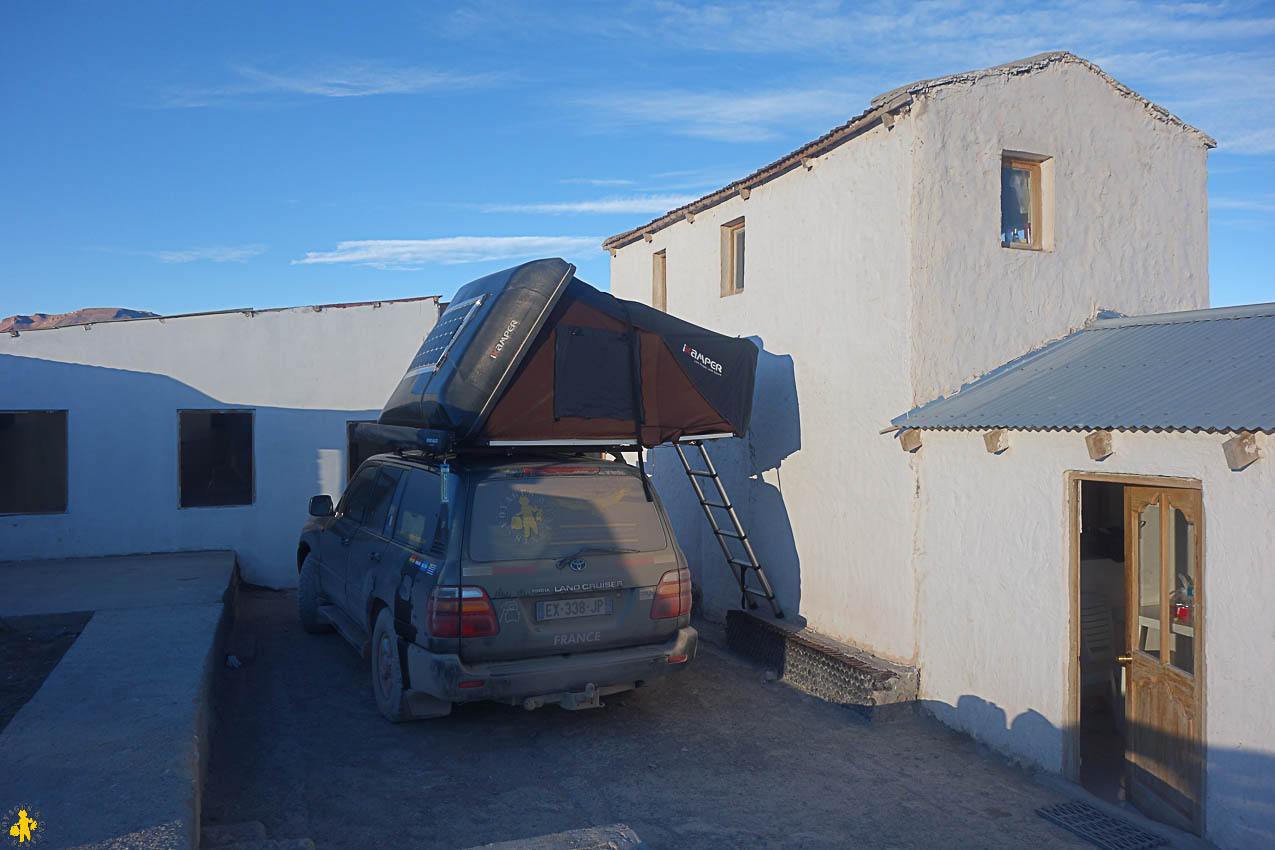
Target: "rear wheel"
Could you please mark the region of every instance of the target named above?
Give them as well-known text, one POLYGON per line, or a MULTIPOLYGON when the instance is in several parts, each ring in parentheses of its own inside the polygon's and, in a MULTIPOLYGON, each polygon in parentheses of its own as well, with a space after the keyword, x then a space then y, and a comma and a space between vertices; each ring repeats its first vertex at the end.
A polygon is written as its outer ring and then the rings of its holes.
POLYGON ((314 634, 330 631, 331 626, 319 618, 318 608, 325 602, 319 583, 319 564, 313 554, 307 554, 303 562, 299 577, 298 588, 298 602, 299 618, 305 631, 314 634))
POLYGON ((371 655, 371 665, 372 685, 378 709, 382 715, 392 722, 400 722, 410 719, 403 694, 402 677, 397 648, 397 639, 394 632, 392 616, 388 608, 381 608, 376 619, 372 638, 371 655))
POLYGON ((442 717, 450 713, 453 704, 420 691, 404 691, 403 680, 397 637, 394 630, 393 618, 389 609, 383 607, 378 611, 372 636, 371 659, 372 685, 379 712, 392 722, 442 717))

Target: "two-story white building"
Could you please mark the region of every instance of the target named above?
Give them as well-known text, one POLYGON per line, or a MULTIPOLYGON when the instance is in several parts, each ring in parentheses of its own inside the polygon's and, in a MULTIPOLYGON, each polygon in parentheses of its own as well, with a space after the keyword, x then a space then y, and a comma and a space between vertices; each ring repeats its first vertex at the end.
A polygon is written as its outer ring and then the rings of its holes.
MULTIPOLYGON (((1125 612, 1124 538, 1117 532, 1133 485, 1187 488, 1211 515, 1200 563, 1225 551, 1229 563, 1210 563, 1200 588, 1230 603, 1234 585, 1268 584, 1271 547, 1275 508, 1269 461, 1232 473, 1222 447, 1243 429, 1275 429, 1275 416, 1237 424, 1218 411, 1203 426, 1156 420, 1096 423, 1074 419, 985 423, 978 418, 914 428, 904 415, 1102 317, 1193 311, 1208 307, 1206 158, 1213 140, 1073 54, 1051 53, 988 69, 920 82, 880 95, 862 115, 737 182, 603 243, 612 254, 612 291, 726 333, 752 337, 761 349, 751 433, 711 448, 783 608, 813 629, 920 672, 920 699, 936 716, 1021 759, 1081 779, 1081 749, 1087 768, 1153 761, 1165 753, 1138 754, 1121 710, 1128 690, 1114 655, 1104 661, 1117 675, 1110 691, 1096 693, 1080 668, 1094 648, 1082 629, 1105 617, 1109 634, 1142 636, 1142 656, 1159 658, 1159 618, 1176 616, 1188 580, 1167 567, 1152 629, 1125 612), (1081 559, 1081 481, 1111 484, 1089 531, 1081 559), (1107 596, 1081 595, 1081 560, 1116 565, 1085 585, 1111 589, 1107 596), (1083 732, 1082 705, 1107 712, 1103 734, 1083 732)), ((1245 643, 1219 606, 1211 609, 1209 643, 1196 634, 1186 713, 1164 709, 1153 738, 1180 742, 1185 766, 1143 771, 1155 788, 1116 788, 1156 815, 1238 847, 1275 834, 1275 807, 1245 799, 1275 786, 1275 729, 1252 708, 1275 697, 1275 645, 1269 615, 1245 643), (1244 686, 1236 677, 1242 664, 1253 676, 1244 686)), ((670 449, 652 452, 654 475, 697 576, 709 617, 736 606, 740 595, 670 449)), ((1200 625, 1174 621, 1157 674, 1191 664, 1167 644, 1200 625)), ((1161 492, 1157 511, 1181 507, 1161 492)), ((1248 587, 1273 610, 1270 590, 1248 587)), ((1162 705, 1146 697, 1138 711, 1162 705)))

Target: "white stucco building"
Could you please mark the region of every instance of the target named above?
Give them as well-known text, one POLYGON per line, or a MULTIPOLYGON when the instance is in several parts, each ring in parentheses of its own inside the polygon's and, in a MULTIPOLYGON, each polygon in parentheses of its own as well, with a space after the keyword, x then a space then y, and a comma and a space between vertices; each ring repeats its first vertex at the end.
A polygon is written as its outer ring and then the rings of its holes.
MULTIPOLYGON (((1206 157, 1214 141, 1072 54, 1052 53, 994 68, 913 84, 877 97, 862 115, 746 178, 603 243, 612 253, 612 291, 714 329, 753 338, 761 348, 752 429, 744 444, 712 449, 783 607, 814 629, 920 671, 920 698, 937 716, 1021 760, 1081 779, 1081 745, 1108 746, 1082 731, 1081 708, 1100 704, 1077 659, 1091 656, 1096 633, 1082 634, 1093 601, 1123 639, 1124 558, 1081 558, 1080 481, 1090 474, 1116 519, 1123 519, 1123 493, 1148 482, 1200 494, 1209 525, 1201 550, 1210 632, 1194 637, 1193 715, 1156 716, 1164 736, 1193 737, 1198 777, 1178 764, 1176 810, 1155 813, 1233 847, 1275 837, 1275 809, 1248 801, 1253 794, 1275 794, 1275 732, 1257 707, 1275 700, 1275 648, 1267 583, 1275 512, 1269 467, 1232 472, 1221 447, 1239 432, 1226 421, 1157 434, 1115 432, 1115 454, 1091 460, 1083 433, 1024 430, 996 434, 1013 448, 990 455, 981 422, 958 432, 909 430, 899 416, 1103 317, 1198 310, 1208 306, 1206 157), (1081 590, 1081 561, 1119 564, 1081 590), (1238 634, 1255 615, 1261 636, 1238 634), (1119 587, 1102 599, 1089 585, 1119 587)), ((713 617, 736 605, 740 597, 671 450, 655 450, 654 475, 713 617)), ((1177 605, 1179 588, 1167 577, 1161 605, 1177 605)), ((1105 697, 1124 705, 1123 677, 1105 697)), ((1168 642, 1195 628, 1174 620, 1168 642)), ((1059 428, 1055 421, 1010 427, 1059 428)), ((1273 418, 1245 428, 1275 429, 1273 418)))
POLYGON ((0 561, 205 549, 234 549, 245 581, 276 587, 295 585, 297 537, 312 494, 338 495, 344 487, 352 449, 346 424, 375 419, 406 365, 438 318, 438 298, 430 298, 136 319, 0 335, 0 428, 9 429, 0 456, 7 478, 0 506, 0 561))

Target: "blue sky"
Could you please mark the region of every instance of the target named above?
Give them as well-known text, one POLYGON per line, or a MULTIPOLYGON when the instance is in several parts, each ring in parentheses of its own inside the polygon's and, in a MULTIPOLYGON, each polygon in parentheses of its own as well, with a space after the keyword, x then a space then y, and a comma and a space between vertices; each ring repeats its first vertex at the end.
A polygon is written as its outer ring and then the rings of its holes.
POLYGON ((8 0, 0 6, 3 188, 0 192, 0 315, 117 305, 166 313, 450 294, 462 282, 526 258, 560 254, 579 264, 581 277, 605 287, 609 265, 599 241, 737 178, 861 112, 873 95, 914 80, 1001 63, 1047 50, 1070 49, 1219 140, 1209 158, 1211 289, 1214 306, 1275 300, 1270 261, 1275 235, 1275 7, 1269 3, 996 2, 858 3, 825 2, 345 4, 309 2, 63 3, 8 0))

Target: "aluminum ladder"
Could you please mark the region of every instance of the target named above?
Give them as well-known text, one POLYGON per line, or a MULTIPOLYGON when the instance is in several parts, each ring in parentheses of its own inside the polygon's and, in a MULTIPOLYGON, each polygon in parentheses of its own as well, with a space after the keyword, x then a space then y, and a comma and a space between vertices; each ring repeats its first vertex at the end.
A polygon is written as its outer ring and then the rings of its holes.
POLYGON ((690 440, 673 444, 704 513, 741 591, 741 608, 757 609, 756 598, 767 599, 776 619, 784 616, 768 580, 755 554, 750 542, 702 440, 690 440), (692 466, 685 449, 686 445, 697 447, 706 469, 699 469, 692 466), (707 479, 713 481, 719 501, 710 501, 698 479, 707 479), (731 525, 724 527, 713 509, 724 511, 731 525), (743 559, 736 556, 727 540, 733 540, 743 553, 743 559), (755 575, 755 581, 749 582, 749 573, 755 575))

